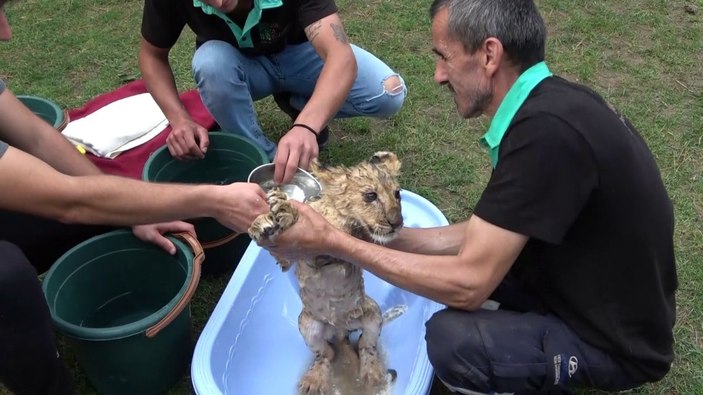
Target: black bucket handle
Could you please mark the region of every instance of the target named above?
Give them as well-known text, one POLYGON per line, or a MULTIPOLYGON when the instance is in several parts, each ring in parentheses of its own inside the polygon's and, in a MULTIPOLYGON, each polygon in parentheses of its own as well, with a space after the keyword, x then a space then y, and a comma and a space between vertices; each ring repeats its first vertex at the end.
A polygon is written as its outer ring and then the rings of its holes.
POLYGON ((154 338, 160 331, 171 323, 184 309, 190 302, 197 288, 201 274, 201 265, 205 258, 203 249, 195 236, 188 232, 179 232, 172 235, 187 243, 192 249, 194 254, 192 275, 187 288, 181 298, 170 312, 158 322, 146 330, 146 338, 154 338))

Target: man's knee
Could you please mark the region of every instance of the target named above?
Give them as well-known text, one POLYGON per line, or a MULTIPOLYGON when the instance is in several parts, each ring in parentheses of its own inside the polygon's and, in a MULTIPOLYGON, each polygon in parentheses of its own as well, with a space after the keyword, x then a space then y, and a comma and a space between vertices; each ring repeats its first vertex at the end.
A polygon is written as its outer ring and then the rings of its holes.
POLYGON ((429 359, 437 375, 447 384, 455 387, 480 391, 485 390, 490 386, 489 378, 484 371, 489 368, 485 353, 485 347, 478 327, 473 321, 472 317, 475 313, 451 309, 445 309, 434 314, 426 324, 426 340, 429 359))
POLYGON ((0 284, 6 282, 11 284, 20 281, 25 281, 28 279, 37 279, 37 273, 36 271, 19 247, 14 244, 4 240, 0 240, 0 284))
POLYGON ((17 302, 25 303, 21 293, 34 292, 38 288, 39 282, 38 276, 36 271, 19 248, 15 245, 6 241, 0 241, 0 303, 7 305, 17 302))
POLYGON ((351 101, 356 115, 384 118, 390 117, 398 113, 402 107, 407 91, 404 81, 398 74, 390 74, 381 81, 379 85, 375 85, 379 82, 364 82, 362 86, 356 87, 362 89, 365 93, 361 96, 351 101))
POLYGON ((217 40, 209 40, 204 43, 196 50, 191 62, 192 70, 194 78, 197 84, 206 81, 212 81, 219 85, 217 81, 234 78, 243 73, 233 73, 225 71, 227 70, 239 70, 237 59, 238 59, 237 50, 230 44, 226 42, 217 40))
POLYGON ((390 95, 398 95, 403 93, 405 89, 404 83, 401 78, 397 75, 392 75, 386 79, 383 83, 385 91, 390 95))
POLYGON ((437 361, 437 365, 448 365, 445 360, 455 358, 459 353, 469 355, 482 355, 483 343, 478 327, 470 321, 470 316, 474 313, 452 309, 445 309, 434 314, 426 324, 426 337, 427 345, 431 360, 437 361))
POLYGON ((375 115, 379 117, 391 117, 399 112, 403 105, 407 90, 403 80, 398 74, 393 74, 385 79, 383 82, 383 93, 377 99, 379 100, 375 115))

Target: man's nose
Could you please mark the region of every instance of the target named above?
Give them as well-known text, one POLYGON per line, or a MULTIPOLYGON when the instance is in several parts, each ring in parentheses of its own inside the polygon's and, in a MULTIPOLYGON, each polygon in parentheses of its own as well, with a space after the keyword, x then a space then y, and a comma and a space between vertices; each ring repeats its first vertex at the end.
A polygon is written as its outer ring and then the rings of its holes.
POLYGON ((443 85, 447 83, 447 75, 445 70, 441 65, 437 64, 435 67, 434 77, 434 81, 439 85, 443 85))

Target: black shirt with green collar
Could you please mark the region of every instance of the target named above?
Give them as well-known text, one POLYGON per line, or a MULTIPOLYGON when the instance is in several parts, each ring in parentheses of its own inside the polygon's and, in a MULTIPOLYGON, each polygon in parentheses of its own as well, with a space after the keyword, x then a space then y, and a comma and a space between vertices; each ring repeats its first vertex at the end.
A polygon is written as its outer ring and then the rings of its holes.
POLYGON ((515 114, 499 144, 498 160, 487 186, 474 210, 477 216, 499 227, 529 236, 529 241, 511 269, 512 273, 528 291, 538 296, 547 311, 560 317, 581 337, 593 345, 609 351, 634 377, 646 380, 658 380, 669 370, 673 357, 673 327, 675 319, 675 293, 677 282, 673 242, 674 220, 672 206, 653 155, 635 128, 592 90, 556 77, 548 77, 535 87, 515 114))
POLYGON ((229 43, 246 55, 251 56, 266 55, 280 52, 286 45, 297 44, 308 41, 303 28, 338 11, 334 0, 252 0, 253 7, 251 11, 241 15, 225 14, 199 0, 145 0, 141 31, 144 39, 156 47, 171 48, 176 42, 186 24, 196 34, 196 47, 209 40, 221 40, 229 43))

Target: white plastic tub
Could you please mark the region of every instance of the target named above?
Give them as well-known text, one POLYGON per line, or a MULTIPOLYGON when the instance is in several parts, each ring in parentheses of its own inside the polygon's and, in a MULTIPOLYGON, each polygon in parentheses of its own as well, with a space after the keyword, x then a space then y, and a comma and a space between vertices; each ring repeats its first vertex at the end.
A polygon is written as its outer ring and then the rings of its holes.
MULTIPOLYGON (((293 269, 284 274, 269 253, 252 242, 240 262, 197 342, 191 368, 192 383, 198 395, 226 394, 231 395, 295 395, 299 379, 309 366, 313 356, 305 344, 298 330, 297 321, 302 306, 297 293, 297 286, 293 269)), ((383 327, 380 343, 389 368, 396 370, 398 375, 393 387, 392 394, 425 395, 430 391, 433 374, 426 352, 424 324, 442 305, 393 286, 367 272, 365 276, 366 291, 379 305, 383 313, 394 307, 408 307, 404 313, 383 327)), ((447 224, 446 218, 431 202, 412 192, 401 191, 402 210, 406 227, 433 227, 447 224)))

